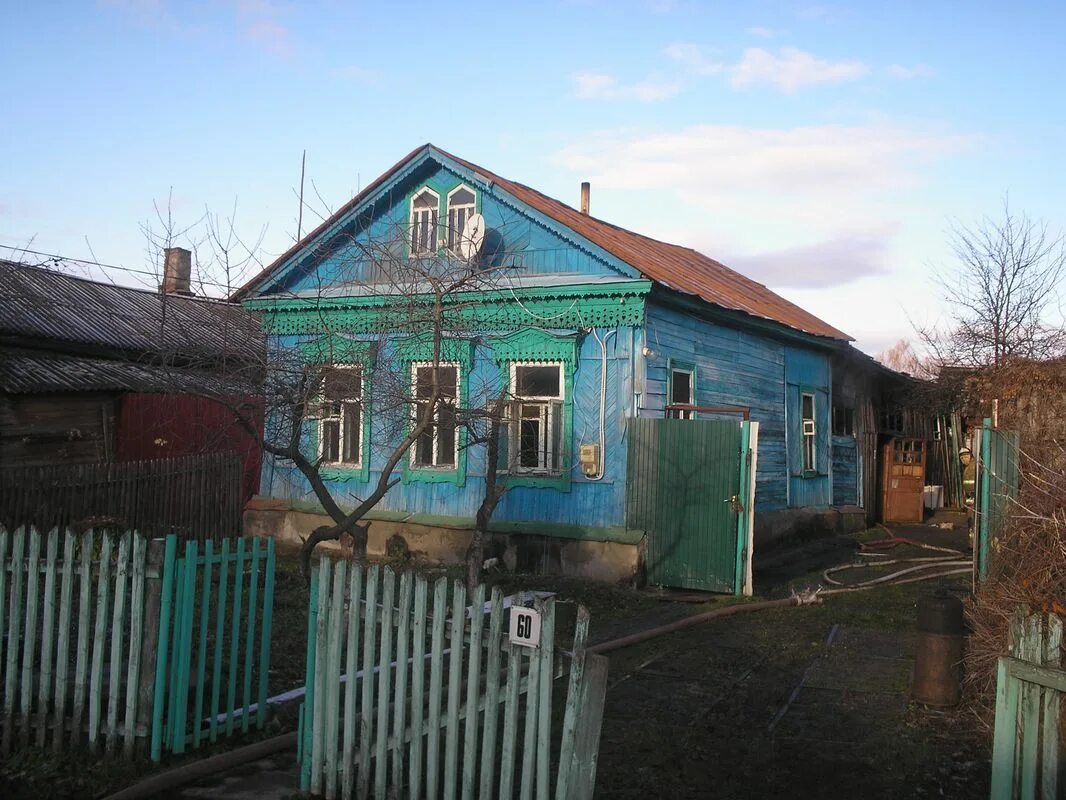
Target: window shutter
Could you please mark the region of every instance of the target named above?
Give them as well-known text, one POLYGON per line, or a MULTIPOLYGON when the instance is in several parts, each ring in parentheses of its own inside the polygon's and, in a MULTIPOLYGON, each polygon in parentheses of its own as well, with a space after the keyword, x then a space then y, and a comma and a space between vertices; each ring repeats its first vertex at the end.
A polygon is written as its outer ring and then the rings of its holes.
POLYGON ((803 472, 803 435, 802 412, 799 386, 794 384, 788 384, 786 393, 788 422, 786 435, 787 439, 787 457, 789 474, 793 476, 800 476, 803 472))

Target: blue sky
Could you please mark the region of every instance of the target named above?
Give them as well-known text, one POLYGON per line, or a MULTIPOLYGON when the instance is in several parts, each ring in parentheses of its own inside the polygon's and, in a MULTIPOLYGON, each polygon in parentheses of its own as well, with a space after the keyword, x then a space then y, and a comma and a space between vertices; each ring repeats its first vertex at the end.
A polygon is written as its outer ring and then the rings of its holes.
MULTIPOLYGON (((998 211, 1008 191, 1012 207, 1066 228, 1066 103, 1062 103, 1066 9, 1058 3, 705 3, 665 0, 641 2, 437 3, 285 2, 281 0, 103 0, 97 3, 4 4, 0 18, 6 41, 0 60, 9 121, 0 133, 0 243, 145 269, 145 243, 140 227, 173 190, 172 211, 179 225, 194 222, 206 207, 226 215, 237 201, 237 226, 249 240, 265 225, 265 259, 286 249, 295 233, 300 156, 327 206, 336 207, 410 150, 426 141, 574 204, 580 180, 591 179, 593 214, 643 233, 694 247, 747 273, 853 335, 871 353, 910 333, 910 319, 928 323, 940 314, 927 271, 950 260, 945 236, 954 218, 968 223, 998 211)), ((121 282, 151 281, 145 275, 111 272, 121 282)))

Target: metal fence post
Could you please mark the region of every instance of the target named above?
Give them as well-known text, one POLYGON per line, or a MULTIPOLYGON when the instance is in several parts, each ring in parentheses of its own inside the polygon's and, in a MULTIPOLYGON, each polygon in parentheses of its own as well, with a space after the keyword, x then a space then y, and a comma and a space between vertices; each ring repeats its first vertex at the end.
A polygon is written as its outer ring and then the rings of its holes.
POLYGON ((143 636, 141 644, 141 663, 139 683, 137 689, 137 707, 135 734, 139 740, 138 750, 146 754, 150 742, 156 672, 156 663, 159 646, 160 616, 160 604, 165 546, 165 539, 151 539, 147 544, 143 605, 143 636))

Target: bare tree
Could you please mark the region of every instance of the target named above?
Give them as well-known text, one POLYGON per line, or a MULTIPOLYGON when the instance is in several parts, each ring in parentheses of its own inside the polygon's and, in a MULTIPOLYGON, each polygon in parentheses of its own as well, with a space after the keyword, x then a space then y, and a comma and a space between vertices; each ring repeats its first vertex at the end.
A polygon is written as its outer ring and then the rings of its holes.
POLYGON ((935 279, 949 310, 945 325, 917 329, 920 337, 940 366, 997 367, 1016 359, 1044 360, 1066 353, 1066 334, 1061 321, 1051 317, 1062 312, 1058 305, 1060 285, 1066 271, 1066 241, 1061 233, 1052 233, 1045 222, 1013 213, 1005 200, 1001 219, 986 218, 972 227, 955 223, 951 243, 957 262, 949 268, 936 271, 935 279))
POLYGON ((900 339, 893 345, 885 350, 875 354, 874 359, 892 370, 920 378, 930 378, 935 377, 928 361, 917 354, 908 339, 900 339))

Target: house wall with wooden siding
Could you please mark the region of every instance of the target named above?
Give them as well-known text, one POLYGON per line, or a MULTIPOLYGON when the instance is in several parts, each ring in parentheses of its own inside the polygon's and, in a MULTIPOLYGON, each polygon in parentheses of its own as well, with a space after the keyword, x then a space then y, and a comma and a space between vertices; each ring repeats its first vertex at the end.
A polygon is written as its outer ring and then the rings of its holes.
POLYGON ((519 209, 491 189, 450 168, 427 162, 400 179, 375 201, 372 211, 338 225, 317 248, 309 247, 298 263, 298 267, 279 276, 278 283, 262 287, 263 294, 300 293, 306 295, 329 290, 341 283, 388 283, 389 279, 381 271, 382 264, 391 261, 382 255, 387 251, 397 258, 406 258, 408 246, 410 198, 424 186, 439 194, 441 214, 446 214, 447 193, 463 183, 476 193, 476 208, 485 218, 487 232, 481 258, 487 263, 513 265, 523 273, 543 274, 572 273, 593 275, 606 273, 639 278, 638 271, 598 248, 577 247, 575 239, 564 236, 558 225, 527 209, 519 209))
POLYGON ((833 435, 832 440, 832 461, 833 505, 859 505, 858 492, 859 465, 856 441, 853 436, 841 436, 833 435))
MULTIPOLYGON (((515 485, 507 490, 493 516, 494 521, 539 522, 598 528, 623 527, 626 472, 625 417, 633 401, 632 367, 634 343, 640 341, 634 328, 621 326, 608 342, 608 364, 606 388, 604 475, 598 482, 586 479, 580 469, 576 455, 581 444, 598 442, 601 353, 599 345, 591 335, 581 336, 573 385, 573 420, 569 459, 570 486, 566 489, 515 485)), ((393 487, 378 506, 376 511, 417 513, 424 518, 438 516, 443 524, 462 524, 471 521, 483 497, 485 476, 485 447, 478 445, 468 448, 465 479, 460 483, 406 480, 393 487)), ((393 443, 389 430, 395 430, 395 423, 375 414, 371 387, 371 447, 367 481, 353 475, 350 479, 328 481, 335 499, 343 506, 355 506, 376 482, 393 443)), ((262 493, 290 500, 314 500, 308 483, 299 471, 285 462, 267 457, 263 470, 262 493)), ((492 358, 491 333, 481 334, 487 345, 476 347, 470 375, 464 377, 483 400, 471 396, 471 407, 498 394, 502 371, 492 358)), ((315 451, 310 423, 305 429, 305 452, 315 451)))
POLYGON ((786 347, 778 341, 739 329, 709 322, 692 314, 657 303, 648 302, 646 343, 657 355, 645 361, 646 378, 641 406, 641 416, 661 417, 667 404, 669 366, 671 359, 695 365, 696 375, 696 404, 703 406, 745 406, 751 409, 751 419, 760 422, 756 504, 757 511, 769 511, 787 508, 788 504, 786 447, 785 380, 786 347))
POLYGON ((832 504, 830 450, 831 428, 831 369, 828 353, 788 345, 785 349, 786 413, 786 436, 789 482, 789 507, 826 507, 832 504), (815 396, 815 425, 816 437, 814 470, 804 470, 801 398, 805 392, 815 396))
POLYGON ((38 465, 53 463, 80 463, 108 460, 112 457, 114 445, 114 396, 110 394, 84 393, 76 394, 0 395, 0 460, 5 466, 38 465))

